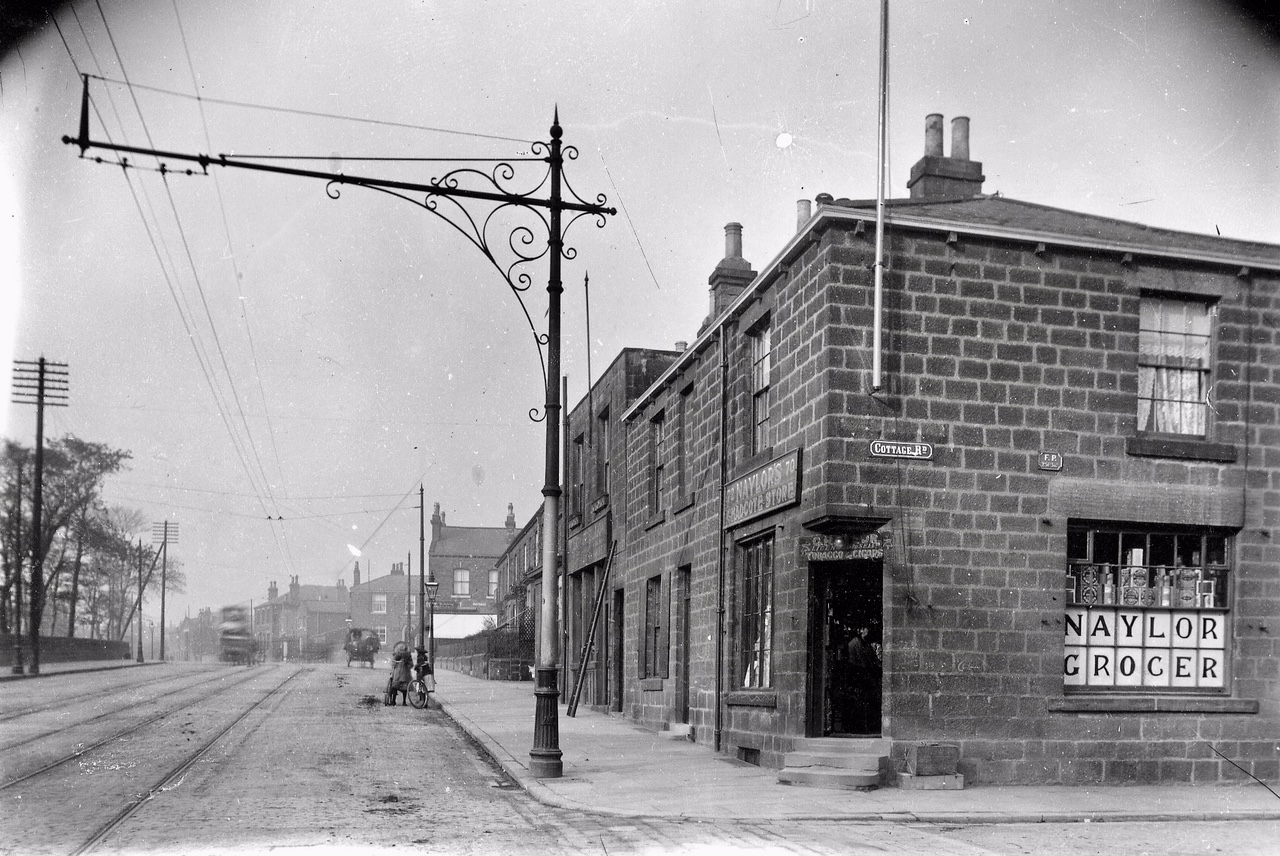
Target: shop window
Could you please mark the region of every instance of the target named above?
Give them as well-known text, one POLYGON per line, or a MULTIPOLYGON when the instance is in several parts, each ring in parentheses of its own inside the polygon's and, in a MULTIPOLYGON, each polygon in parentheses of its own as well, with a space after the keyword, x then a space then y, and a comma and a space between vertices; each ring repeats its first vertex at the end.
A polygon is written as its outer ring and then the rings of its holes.
POLYGON ((1139 385, 1138 408, 1138 425, 1141 432, 1204 437, 1207 431, 1208 395, 1212 379, 1210 353, 1213 306, 1204 302, 1164 296, 1143 295, 1140 304, 1138 375, 1139 385))
POLYGON ((376 593, 372 595, 372 601, 371 614, 387 614, 387 595, 384 593, 376 593))
POLYGON ((1231 539, 1225 532, 1201 527, 1158 528, 1072 524, 1068 533, 1064 667, 1064 685, 1071 691, 1226 691, 1231 539))
POLYGON ((772 621, 773 611, 773 567, 774 537, 770 535, 739 545, 737 552, 740 585, 739 598, 738 668, 740 688, 765 688, 771 686, 772 621))
POLYGON ((750 336, 751 380, 751 411, 752 433, 751 454, 758 454, 771 447, 770 402, 771 352, 771 328, 767 321, 754 330, 750 336))
POLYGON ((453 595, 456 597, 470 597, 470 574, 468 570, 460 568, 453 571, 453 595))

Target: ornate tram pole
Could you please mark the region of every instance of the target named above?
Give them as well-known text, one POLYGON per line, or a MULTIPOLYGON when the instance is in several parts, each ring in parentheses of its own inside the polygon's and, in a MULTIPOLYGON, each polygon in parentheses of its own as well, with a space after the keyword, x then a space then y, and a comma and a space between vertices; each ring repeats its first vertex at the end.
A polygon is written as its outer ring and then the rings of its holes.
MULTIPOLYGON (((561 492, 559 443, 562 258, 575 259, 577 251, 564 245, 564 234, 579 217, 594 216, 600 228, 617 209, 605 205, 606 197, 599 193, 594 202, 586 202, 570 188, 563 174, 564 159, 578 156, 575 148, 561 144, 563 132, 555 109, 549 142, 533 142, 533 158, 499 160, 488 173, 471 167, 456 169, 425 184, 292 168, 226 155, 192 154, 92 141, 88 129, 89 75, 83 75, 82 106, 77 137, 63 136, 63 143, 79 146, 82 159, 89 148, 157 158, 162 175, 174 171, 165 164, 169 161, 196 163, 202 173, 215 166, 324 179, 329 197, 338 199, 341 185, 354 185, 387 193, 437 215, 469 240, 504 277, 523 309, 542 359, 546 400, 542 414, 532 409, 530 418, 546 423, 545 483, 543 489, 543 561, 540 646, 535 674, 535 720, 529 770, 538 777, 554 778, 563 775, 558 736, 558 517, 561 492), (522 295, 533 283, 523 266, 544 256, 549 256, 547 333, 538 333, 522 295), (512 161, 547 163, 547 173, 530 191, 516 192, 507 189, 516 176, 512 161), (503 225, 509 215, 521 212, 532 215, 532 224, 503 225), (460 200, 491 204, 489 211, 476 217, 460 200), (539 250, 534 228, 546 230, 545 248, 539 250), (506 233, 502 242, 491 241, 490 231, 506 233), (461 186, 465 182, 477 182, 488 188, 479 190, 461 186), (505 243, 502 262, 494 253, 505 243), (547 185, 548 197, 535 195, 547 185), (562 222, 565 211, 572 215, 568 223, 562 222)), ((127 168, 137 167, 122 156, 116 161, 93 160, 127 168)))

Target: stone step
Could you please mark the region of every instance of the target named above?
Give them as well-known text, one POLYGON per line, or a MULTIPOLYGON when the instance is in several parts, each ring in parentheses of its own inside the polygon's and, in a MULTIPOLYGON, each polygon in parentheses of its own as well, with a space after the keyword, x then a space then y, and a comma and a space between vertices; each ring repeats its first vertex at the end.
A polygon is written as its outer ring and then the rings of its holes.
POLYGON ((790 768, 825 767, 872 772, 877 772, 882 768, 885 755, 821 751, 793 751, 784 754, 784 766, 790 768))
POLYGON ((827 767, 809 767, 807 768, 785 768, 779 771, 778 778, 779 783, 808 787, 849 790, 865 790, 879 787, 881 779, 879 772, 872 773, 859 771, 853 771, 827 767))
POLYGON ((822 737, 820 738, 800 738, 795 740, 792 747, 793 751, 811 751, 859 754, 890 755, 890 740, 883 738, 833 737, 822 737))

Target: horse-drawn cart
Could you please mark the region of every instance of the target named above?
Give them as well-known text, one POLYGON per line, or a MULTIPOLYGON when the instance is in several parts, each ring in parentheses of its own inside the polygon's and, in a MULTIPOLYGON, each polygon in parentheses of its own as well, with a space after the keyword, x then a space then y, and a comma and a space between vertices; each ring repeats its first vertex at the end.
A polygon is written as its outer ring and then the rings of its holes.
POLYGON ((375 656, 380 649, 381 643, 378 635, 374 630, 363 628, 353 628, 348 633, 344 649, 347 655, 347 662, 348 668, 353 661, 362 661, 367 663, 371 669, 374 665, 375 656))

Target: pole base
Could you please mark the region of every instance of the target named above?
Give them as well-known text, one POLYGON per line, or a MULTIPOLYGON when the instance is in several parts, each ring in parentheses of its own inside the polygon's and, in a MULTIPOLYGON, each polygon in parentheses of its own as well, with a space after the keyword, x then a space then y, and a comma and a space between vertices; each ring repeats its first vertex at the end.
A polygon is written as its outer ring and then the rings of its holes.
POLYGON ((537 778, 560 778, 563 774, 562 755, 558 743, 558 671, 556 667, 541 667, 535 668, 535 700, 534 745, 530 752, 530 773, 537 778))
POLYGON ((22 646, 14 646, 13 661, 11 670, 12 674, 19 675, 23 675, 25 671, 24 668, 24 656, 22 646))

